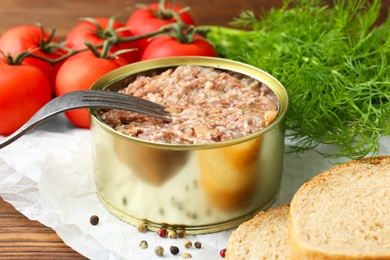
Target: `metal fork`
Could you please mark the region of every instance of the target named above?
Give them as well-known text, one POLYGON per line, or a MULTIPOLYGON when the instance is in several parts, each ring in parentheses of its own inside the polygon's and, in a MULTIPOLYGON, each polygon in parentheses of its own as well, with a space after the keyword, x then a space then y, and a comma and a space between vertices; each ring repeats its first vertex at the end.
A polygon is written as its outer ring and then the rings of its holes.
POLYGON ((114 91, 100 90, 82 90, 68 93, 57 97, 53 99, 45 105, 32 116, 32 118, 16 131, 0 142, 0 149, 10 144, 25 134, 51 117, 62 112, 82 108, 108 108, 126 110, 147 115, 161 119, 165 121, 172 121, 169 117, 169 112, 166 111, 164 107, 156 103, 136 97, 114 91))

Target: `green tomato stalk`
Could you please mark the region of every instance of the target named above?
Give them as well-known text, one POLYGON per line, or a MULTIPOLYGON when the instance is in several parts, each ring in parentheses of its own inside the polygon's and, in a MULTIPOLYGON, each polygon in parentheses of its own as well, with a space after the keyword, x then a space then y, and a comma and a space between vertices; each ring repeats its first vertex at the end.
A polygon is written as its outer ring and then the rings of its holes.
MULTIPOLYGON (((167 35, 176 39, 177 41, 185 43, 192 43, 196 38, 195 33, 199 30, 194 26, 185 24, 177 13, 173 12, 172 14, 175 18, 177 22, 161 27, 160 29, 153 32, 127 37, 121 37, 117 34, 124 28, 114 29, 112 25, 116 18, 115 16, 111 17, 108 26, 104 29, 92 18, 83 18, 83 20, 93 23, 97 29, 95 34, 106 40, 101 44, 93 45, 87 42, 85 43, 86 47, 82 49, 76 50, 67 47, 62 43, 56 43, 49 41, 44 42, 44 45, 38 48, 42 50, 42 48, 50 49, 52 51, 56 49, 64 51, 65 54, 55 59, 50 59, 34 54, 33 50, 24 52, 14 59, 11 56, 6 58, 12 62, 20 64, 26 57, 33 57, 47 62, 53 66, 53 65, 66 59, 80 52, 90 50, 94 52, 96 56, 107 56, 110 49, 113 46, 120 43, 136 41, 142 39, 156 37, 164 35, 167 35), (102 52, 96 51, 100 48, 105 48, 102 52)), ((130 51, 135 51, 132 49, 115 52, 114 56, 130 51)), ((51 38, 55 35, 53 34, 51 38)), ((113 56, 108 57, 112 58, 113 56)))

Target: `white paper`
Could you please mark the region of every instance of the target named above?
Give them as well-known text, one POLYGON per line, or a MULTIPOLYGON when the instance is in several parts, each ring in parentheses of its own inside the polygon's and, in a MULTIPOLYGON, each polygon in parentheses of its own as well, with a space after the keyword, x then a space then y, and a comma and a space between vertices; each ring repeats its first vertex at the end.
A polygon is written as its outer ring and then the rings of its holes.
MULTIPOLYGON (((31 220, 36 220, 49 227, 53 228, 65 243, 81 254, 91 259, 161 259, 154 254, 154 246, 161 245, 165 248, 164 259, 177 259, 181 256, 174 256, 168 251, 171 244, 179 247, 180 253, 187 252, 191 254, 193 259, 220 259, 219 251, 225 247, 232 230, 205 235, 187 236, 193 243, 197 241, 202 242, 202 249, 193 248, 187 250, 183 246, 183 239, 160 238, 153 232, 141 234, 132 226, 123 222, 108 212, 100 202, 95 192, 92 168, 91 139, 89 130, 77 129, 72 127, 61 114, 43 126, 6 147, 0 150, 0 196, 31 220), (99 215, 100 221, 97 226, 92 226, 89 221, 90 215, 99 215), (139 244, 141 240, 146 240, 149 245, 149 249, 140 249, 139 244)), ((328 159, 313 150, 302 154, 286 153, 284 163, 284 173, 280 193, 273 206, 280 205, 291 200, 292 196, 301 185, 314 176, 333 166, 328 159)), ((384 137, 381 141, 381 155, 390 155, 390 137, 384 137)), ((341 158, 344 162, 349 159, 341 158)))

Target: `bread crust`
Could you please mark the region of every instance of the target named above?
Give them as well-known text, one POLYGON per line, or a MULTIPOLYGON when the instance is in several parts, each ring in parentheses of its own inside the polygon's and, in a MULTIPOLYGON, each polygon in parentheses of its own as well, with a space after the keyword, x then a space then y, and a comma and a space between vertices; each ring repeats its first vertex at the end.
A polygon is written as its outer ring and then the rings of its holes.
POLYGON ((226 255, 226 260, 271 259, 275 258, 267 258, 266 250, 275 250, 278 257, 277 259, 281 260, 288 259, 288 253, 287 230, 287 226, 289 203, 259 213, 251 219, 243 223, 234 231, 232 233, 228 241, 226 255), (274 235, 261 236, 261 232, 268 229, 270 232, 266 231, 265 233, 273 233, 271 229, 277 230, 274 235), (276 238, 279 244, 272 247, 262 248, 261 245, 272 244, 276 238), (255 237, 262 240, 260 244, 258 240, 253 239, 255 237), (284 225, 279 226, 280 223, 284 225))
POLYGON ((365 158, 349 162, 332 168, 319 175, 314 177, 309 181, 302 185, 292 199, 289 214, 289 234, 290 256, 293 260, 317 259, 321 260, 336 259, 354 259, 381 260, 390 259, 390 251, 388 254, 384 255, 342 254, 336 254, 319 250, 304 241, 300 241, 297 234, 301 231, 297 230, 295 218, 298 214, 299 210, 302 205, 299 205, 301 201, 302 197, 306 196, 305 191, 319 187, 323 187, 323 182, 334 176, 334 174, 342 174, 348 171, 349 168, 364 164, 368 167, 379 167, 385 164, 390 166, 390 156, 379 156, 375 158, 365 158))

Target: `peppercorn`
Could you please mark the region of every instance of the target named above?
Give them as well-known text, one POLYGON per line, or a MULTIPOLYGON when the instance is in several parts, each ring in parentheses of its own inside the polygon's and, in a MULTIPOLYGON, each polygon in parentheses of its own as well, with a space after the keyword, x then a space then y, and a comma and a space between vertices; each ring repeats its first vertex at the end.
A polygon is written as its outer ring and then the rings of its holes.
POLYGON ((194 248, 200 249, 202 245, 201 244, 199 241, 196 241, 194 245, 196 247, 194 248))
POLYGON ((224 258, 225 258, 226 254, 226 248, 221 250, 220 249, 220 253, 219 251, 221 257, 224 258))
POLYGON ((177 255, 179 252, 180 251, 178 247, 176 246, 172 246, 170 247, 170 251, 173 255, 177 255))
POLYGON ((184 230, 177 230, 177 232, 176 232, 178 237, 180 238, 184 238, 185 237, 185 233, 184 230))
POLYGON ((141 233, 145 233, 147 229, 147 227, 145 223, 144 222, 140 223, 137 227, 137 230, 141 233))
POLYGON ((158 256, 163 256, 164 254, 164 248, 161 246, 156 246, 154 250, 155 254, 158 256))
POLYGON ((148 248, 148 244, 146 240, 142 240, 139 245, 140 247, 140 248, 144 249, 148 248))
POLYGON ((185 240, 184 243, 184 247, 187 248, 187 249, 192 247, 192 242, 188 240, 185 240))
POLYGON ((183 253, 182 257, 186 259, 191 258, 192 258, 192 255, 189 253, 183 253))
POLYGON ((168 231, 168 237, 172 239, 175 239, 177 236, 176 232, 172 230, 168 231))
POLYGON ((99 222, 99 217, 96 215, 92 215, 90 218, 90 224, 93 225, 97 225, 99 222))
POLYGON ((167 233, 166 229, 161 229, 157 231, 157 234, 161 237, 163 238, 167 236, 167 233))

